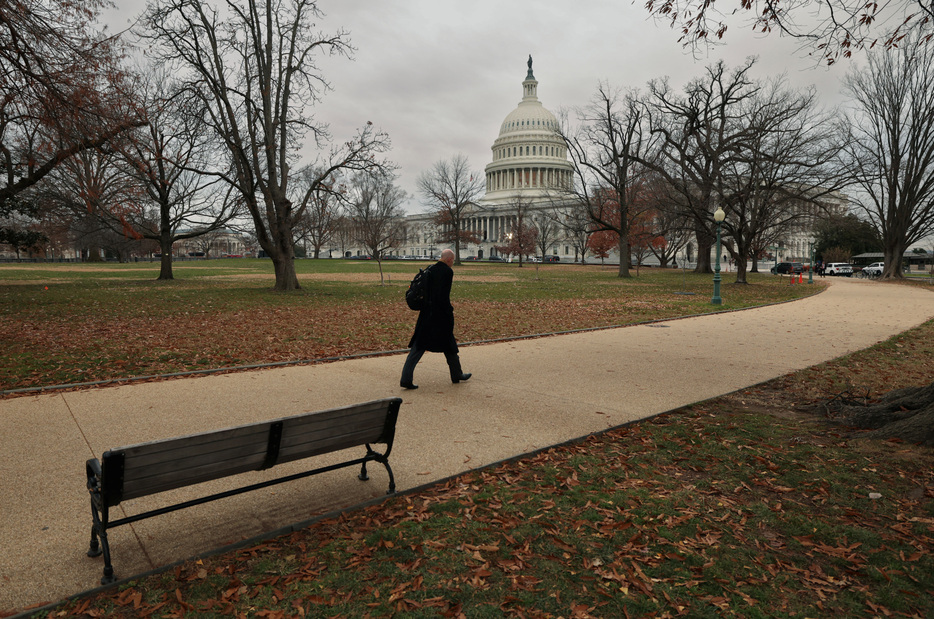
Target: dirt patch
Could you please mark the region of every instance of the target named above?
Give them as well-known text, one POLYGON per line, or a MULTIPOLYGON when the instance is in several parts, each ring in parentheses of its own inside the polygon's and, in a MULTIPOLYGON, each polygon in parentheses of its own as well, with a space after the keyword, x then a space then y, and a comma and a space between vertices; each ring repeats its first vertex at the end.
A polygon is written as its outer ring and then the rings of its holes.
MULTIPOLYGON (((140 267, 116 268, 106 268, 98 266, 94 264, 86 265, 73 265, 45 263, 35 263, 31 264, 18 264, 14 266, 7 265, 2 268, 6 271, 13 270, 26 270, 30 271, 55 269, 55 271, 66 272, 92 272, 96 273, 105 272, 126 272, 130 271, 149 272, 154 270, 154 266, 140 267)), ((157 268, 159 263, 151 263, 157 268)))
MULTIPOLYGON (((487 283, 509 283, 518 281, 518 278, 509 276, 490 275, 478 276, 471 274, 466 274, 469 276, 464 281, 487 283)), ((455 279, 459 275, 461 275, 461 271, 455 272, 455 279)))
POLYGON ((42 286, 52 284, 67 284, 72 283, 72 280, 60 279, 43 279, 42 281, 28 280, 0 280, 0 285, 23 286, 42 286))
MULTIPOLYGON (((336 281, 352 283, 378 283, 380 279, 378 273, 316 273, 314 274, 298 274, 299 284, 303 281, 336 281)), ((508 283, 518 281, 516 277, 493 275, 475 276, 458 270, 455 276, 462 275, 468 275, 464 279, 471 282, 494 283, 508 283)), ((264 279, 272 279, 274 274, 266 273, 243 273, 245 274, 219 276, 212 279, 223 280, 264 279)), ((407 285, 415 273, 385 273, 384 278, 386 283, 396 284, 403 283, 407 285)))

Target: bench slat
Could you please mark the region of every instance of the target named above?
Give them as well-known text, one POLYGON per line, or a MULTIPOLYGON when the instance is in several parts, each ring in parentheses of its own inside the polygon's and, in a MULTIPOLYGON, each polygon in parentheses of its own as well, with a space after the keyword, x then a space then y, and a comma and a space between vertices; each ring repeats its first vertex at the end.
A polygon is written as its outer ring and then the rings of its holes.
POLYGON ((129 499, 262 468, 265 461, 269 427, 278 421, 282 421, 282 436, 277 464, 370 443, 385 442, 384 434, 388 404, 384 400, 347 407, 310 413, 223 430, 140 444, 122 448, 125 459, 122 500, 129 499))
MULTIPOLYGON (((169 445, 161 444, 159 451, 150 452, 136 448, 125 449, 125 480, 143 478, 169 469, 176 471, 199 465, 203 462, 235 460, 257 454, 265 454, 266 444, 270 423, 254 427, 255 431, 249 434, 224 432, 216 434, 217 440, 209 442, 198 441, 191 443, 180 439, 169 445)), ((377 411, 364 415, 358 414, 341 420, 341 426, 335 425, 331 419, 302 419, 286 420, 283 425, 280 451, 287 450, 291 457, 300 456, 304 445, 312 445, 307 450, 317 452, 322 441, 332 449, 340 449, 342 444, 351 447, 365 443, 378 443, 385 425, 384 411, 377 411)))
MULTIPOLYGON (((254 471, 262 467, 266 455, 265 450, 258 451, 254 448, 251 453, 241 453, 243 449, 214 452, 188 458, 183 469, 178 462, 167 462, 144 469, 128 467, 125 472, 123 500, 133 498, 245 472, 254 471)), ((282 463, 362 445, 378 434, 369 429, 361 432, 346 433, 335 436, 319 436, 317 440, 282 448, 276 463, 282 463)))
POLYGON ((301 413, 296 415, 247 424, 240 426, 192 434, 183 436, 157 440, 120 447, 111 451, 122 451, 128 454, 133 453, 157 453, 163 450, 170 450, 174 448, 176 443, 180 441, 193 445, 205 444, 218 440, 218 436, 230 437, 242 434, 250 434, 254 428, 265 428, 275 422, 313 422, 317 419, 328 420, 342 419, 357 413, 373 413, 378 412, 384 416, 392 400, 378 400, 369 402, 321 411, 301 413))

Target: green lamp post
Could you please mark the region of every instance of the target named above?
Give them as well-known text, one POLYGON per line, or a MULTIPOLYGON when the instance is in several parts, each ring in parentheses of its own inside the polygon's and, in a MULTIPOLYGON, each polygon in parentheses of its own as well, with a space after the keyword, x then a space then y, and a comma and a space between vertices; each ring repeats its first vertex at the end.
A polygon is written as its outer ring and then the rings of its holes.
POLYGON ((713 296, 711 302, 714 305, 722 305, 721 292, 720 294, 721 278, 720 274, 721 268, 720 262, 721 242, 721 223, 725 218, 725 214, 721 207, 718 207, 714 214, 714 218, 717 223, 716 252, 715 270, 713 279, 714 287, 713 296))
POLYGON ((814 248, 815 244, 812 240, 809 243, 810 260, 810 264, 808 281, 809 285, 814 283, 813 277, 814 267, 815 263, 814 262, 815 257, 814 254, 814 248))

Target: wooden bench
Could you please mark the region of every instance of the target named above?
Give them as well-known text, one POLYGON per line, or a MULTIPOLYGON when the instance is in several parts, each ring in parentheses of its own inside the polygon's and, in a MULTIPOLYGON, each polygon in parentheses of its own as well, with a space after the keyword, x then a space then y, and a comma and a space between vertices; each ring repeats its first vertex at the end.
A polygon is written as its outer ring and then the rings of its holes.
POLYGON ((401 398, 388 398, 354 405, 169 439, 153 441, 110 450, 86 463, 87 479, 93 521, 88 556, 104 555, 103 585, 116 581, 107 536, 108 529, 192 506, 324 472, 361 464, 360 480, 368 480, 366 465, 371 461, 384 464, 389 476, 389 495, 395 492, 394 476, 388 462, 401 398), (278 464, 365 445, 366 453, 363 457, 222 492, 111 521, 109 510, 124 501, 250 471, 269 469, 278 464), (375 443, 386 444, 385 452, 379 453, 370 446, 375 443))

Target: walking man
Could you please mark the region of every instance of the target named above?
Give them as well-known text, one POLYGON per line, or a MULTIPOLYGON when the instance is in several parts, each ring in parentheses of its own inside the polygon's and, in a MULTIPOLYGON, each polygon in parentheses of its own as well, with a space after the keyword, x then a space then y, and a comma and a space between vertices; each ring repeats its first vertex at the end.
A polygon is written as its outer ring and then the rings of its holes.
POLYGON ((419 312, 415 330, 409 344, 410 350, 402 371, 400 386, 406 389, 415 389, 419 387, 413 383, 415 367, 425 352, 440 352, 444 354, 449 367, 451 380, 454 384, 469 380, 471 374, 462 372, 458 352, 458 347, 453 333, 454 327, 453 307, 450 301, 450 295, 453 279, 454 252, 450 249, 446 249, 441 252, 440 260, 429 268, 428 293, 429 300, 427 308, 419 312))

